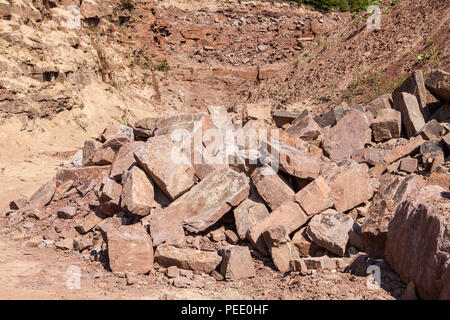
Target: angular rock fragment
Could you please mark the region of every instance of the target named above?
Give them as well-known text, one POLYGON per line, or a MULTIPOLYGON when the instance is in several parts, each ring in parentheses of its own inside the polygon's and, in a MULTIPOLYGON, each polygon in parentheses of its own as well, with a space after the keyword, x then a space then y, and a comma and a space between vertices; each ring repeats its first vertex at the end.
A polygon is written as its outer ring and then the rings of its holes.
POLYGON ((121 198, 121 207, 133 214, 139 216, 145 216, 150 214, 151 210, 159 206, 159 205, 154 199, 154 186, 145 172, 137 166, 132 166, 126 173, 123 179, 123 184, 121 198))
POLYGON ((406 131, 409 138, 417 136, 417 135, 424 126, 425 125, 425 121, 423 116, 418 102, 416 96, 405 92, 401 92, 398 98, 394 102, 396 107, 401 111, 403 123, 405 126, 406 131))
POLYGON ((398 207, 394 217, 389 224, 386 247, 386 260, 405 283, 414 282, 419 297, 423 299, 450 299, 450 254, 448 250, 450 239, 449 228, 450 202, 447 191, 438 186, 427 186, 411 196, 398 207))
POLYGON ((31 196, 30 200, 26 206, 22 209, 23 212, 36 209, 41 208, 48 204, 52 199, 54 195, 56 188, 56 184, 55 180, 51 180, 42 186, 31 196))
POLYGON ((420 133, 424 139, 428 140, 439 139, 445 133, 445 129, 444 128, 439 122, 434 119, 433 119, 428 122, 425 125, 421 130, 420 133))
POLYGON ((75 228, 79 233, 84 234, 88 232, 94 228, 95 227, 102 221, 108 217, 102 213, 98 210, 96 211, 90 211, 89 214, 78 220, 76 225, 75 228))
POLYGON ((265 204, 260 201, 255 201, 249 198, 245 200, 238 206, 233 210, 235 221, 236 228, 238 235, 240 239, 244 239, 246 236, 248 230, 256 224, 269 216, 269 212, 265 204))
POLYGON ((195 184, 194 171, 190 162, 177 146, 171 140, 169 136, 158 136, 149 139, 147 142, 134 152, 136 160, 139 164, 151 177, 154 181, 169 198, 175 199, 191 188, 195 184))
POLYGON ((389 164, 390 163, 397 161, 397 160, 406 156, 410 154, 416 150, 424 143, 424 139, 420 136, 419 136, 411 138, 406 144, 405 144, 398 146, 387 152, 384 156, 384 161, 389 164))
POLYGON ((117 153, 112 163, 111 168, 110 177, 118 182, 122 182, 122 177, 131 166, 135 163, 134 152, 144 144, 144 142, 137 141, 133 141, 124 145, 117 153))
POLYGON ((329 187, 323 177, 319 177, 311 182, 305 187, 298 192, 295 196, 295 200, 299 203, 302 208, 307 214, 309 216, 311 216, 321 212, 333 206, 334 200, 329 187))
POLYGON ((59 218, 66 219, 70 219, 74 218, 77 214, 77 208, 72 206, 67 206, 60 209, 59 209, 57 213, 59 218))
MULTIPOLYGON (((393 105, 392 95, 390 94, 385 94, 373 100, 367 104, 366 109, 372 114, 374 118, 378 115, 381 109, 391 109, 393 105)), ((401 121, 400 119, 400 123, 401 125, 401 121)))
POLYGON ((352 228, 355 222, 351 217, 331 209, 313 217, 309 223, 306 232, 309 238, 318 245, 340 256, 344 256, 349 238, 349 232, 352 228))
POLYGON ((439 69, 434 69, 430 74, 425 82, 425 86, 428 91, 439 100, 444 103, 450 103, 450 73, 444 71, 439 69))
POLYGON ((303 227, 293 235, 292 240, 292 242, 296 248, 300 257, 306 257, 315 256, 318 251, 319 247, 313 242, 310 239, 307 235, 306 231, 307 227, 303 227))
POLYGON ((115 156, 115 151, 110 147, 106 147, 108 148, 101 148, 95 151, 92 156, 90 160, 90 164, 95 165, 109 165, 112 163, 115 156))
POLYGON ((450 133, 447 133, 442 139, 443 143, 446 148, 448 153, 450 153, 450 133))
POLYGON ((92 181, 96 181, 100 182, 104 176, 109 176, 110 166, 88 166, 86 167, 62 168, 58 169, 56 176, 56 180, 58 185, 59 185, 69 180, 73 180, 73 185, 74 187, 83 185, 91 182, 92 181))
POLYGON ((287 201, 294 199, 295 193, 280 177, 271 167, 262 167, 255 170, 252 175, 252 181, 256 188, 259 194, 273 211, 276 209, 282 204, 287 201))
POLYGON ((267 247, 269 251, 273 262, 275 266, 280 272, 284 273, 290 270, 290 261, 295 260, 299 258, 297 250, 293 244, 290 240, 285 228, 282 226, 278 226, 268 230, 263 233, 263 237, 267 247))
POLYGON ((203 251, 189 248, 183 249, 168 245, 159 245, 155 252, 155 260, 160 266, 165 267, 176 266, 181 269, 190 270, 200 272, 209 273, 216 269, 223 259, 215 252, 203 251))
POLYGON ((105 236, 108 248, 109 266, 113 272, 144 274, 148 273, 153 267, 153 259, 154 261, 152 241, 150 237, 143 226, 139 224, 124 226, 112 226, 105 231, 105 236))
POLYGON ((312 180, 318 177, 320 172, 320 160, 318 156, 312 156, 305 153, 301 151, 288 146, 281 145, 278 150, 279 160, 280 169, 285 172, 293 176, 303 179, 307 179, 312 180))
POLYGON ((299 228, 307 222, 308 218, 306 214, 296 202, 292 201, 288 201, 280 206, 270 214, 267 218, 253 226, 247 233, 247 237, 255 248, 261 253, 265 255, 270 254, 262 236, 265 231, 271 228, 275 228, 278 226, 283 226, 288 234, 289 234, 299 228))
POLYGON ((256 276, 256 272, 253 263, 250 252, 248 247, 238 246, 230 246, 223 248, 219 249, 219 253, 222 257, 222 260, 220 268, 220 272, 223 277, 228 281, 232 281, 256 276))
POLYGON ((300 138, 307 141, 311 141, 317 139, 321 134, 321 128, 314 120, 306 109, 298 118, 293 121, 291 125, 286 131, 287 133, 300 138))
POLYGON ((198 232, 203 231, 214 224, 226 213, 233 207, 237 206, 241 202, 249 196, 249 179, 243 174, 230 169, 223 169, 213 172, 195 186, 188 192, 173 202, 166 208, 159 213, 156 213, 150 222, 151 235, 156 246, 164 242, 179 245, 184 237, 181 226, 182 225, 188 230, 192 232, 198 232))
POLYGON ((101 183, 99 191, 99 200, 101 205, 101 209, 104 214, 111 216, 120 211, 121 210, 120 205, 120 198, 122 191, 122 186, 111 179, 107 177, 104 177, 101 183))
POLYGON ((425 170, 432 172, 444 162, 444 157, 443 146, 442 141, 437 139, 435 140, 427 141, 420 146, 420 152, 422 156, 422 163, 424 164, 425 170))
POLYGON ((281 109, 277 109, 272 112, 272 117, 275 122, 277 126, 277 127, 282 128, 283 126, 292 122, 296 119, 298 118, 299 114, 297 113, 281 109))
POLYGON ((387 140, 394 138, 399 138, 401 133, 402 117, 400 112, 396 110, 392 109, 380 109, 375 120, 373 121, 371 126, 374 139, 377 142, 387 140))
POLYGON ((373 148, 365 148, 355 152, 352 156, 352 159, 359 163, 367 163, 368 165, 375 166, 379 163, 383 161, 384 156, 385 152, 384 150, 380 150, 373 148))
POLYGON ((408 158, 405 158, 401 159, 400 163, 399 170, 411 173, 415 172, 417 169, 418 162, 417 159, 406 157, 408 158))
POLYGON ((84 144, 83 150, 82 161, 82 165, 84 166, 91 165, 91 159, 97 149, 102 145, 99 141, 95 140, 86 140, 84 144))
POLYGON ((257 119, 264 120, 270 123, 272 119, 271 114, 271 108, 270 104, 264 103, 260 103, 258 104, 247 104, 244 109, 244 118, 249 119, 257 119))
POLYGON ((347 114, 333 127, 326 132, 322 145, 325 152, 333 162, 339 162, 349 157, 357 150, 364 148, 365 144, 371 141, 371 132, 370 125, 364 113, 356 110, 352 110, 347 114))
POLYGON ((28 199, 25 197, 21 197, 19 198, 14 200, 10 202, 9 206, 11 210, 19 210, 26 206, 28 199))
POLYGON ((395 108, 401 104, 400 100, 402 100, 402 93, 407 93, 416 97, 420 110, 424 110, 426 103, 426 94, 424 81, 423 74, 421 70, 417 70, 410 75, 407 79, 396 88, 392 94, 393 101, 395 108))

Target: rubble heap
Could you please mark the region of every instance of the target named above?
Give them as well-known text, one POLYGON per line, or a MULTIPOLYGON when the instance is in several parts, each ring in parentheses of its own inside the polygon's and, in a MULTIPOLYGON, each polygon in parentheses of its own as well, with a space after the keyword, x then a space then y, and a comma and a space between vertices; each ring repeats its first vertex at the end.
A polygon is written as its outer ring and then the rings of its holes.
POLYGON ((12 201, 5 216, 10 225, 21 226, 29 230, 27 245, 40 247, 53 246, 60 250, 75 250, 92 260, 101 261, 107 269, 120 276, 130 277, 160 270, 177 286, 188 286, 194 274, 210 274, 213 279, 232 281, 256 276, 254 259, 272 262, 272 266, 281 272, 298 272, 303 275, 315 269, 347 271, 353 259, 363 252, 375 259, 385 259, 404 281, 416 287, 419 296, 425 298, 450 298, 448 218, 450 177, 448 155, 450 151, 450 114, 448 73, 437 70, 425 82, 420 71, 414 73, 390 95, 385 95, 365 106, 339 106, 325 117, 312 117, 307 111, 297 114, 263 104, 249 104, 240 112, 211 105, 206 112, 147 118, 125 125, 108 127, 95 139, 86 141, 83 148, 76 153, 71 164, 60 168, 55 178, 44 185, 30 199, 20 198, 12 201), (440 102, 430 104, 426 103, 425 90, 429 90, 440 102), (417 253, 415 239, 424 245, 417 253))

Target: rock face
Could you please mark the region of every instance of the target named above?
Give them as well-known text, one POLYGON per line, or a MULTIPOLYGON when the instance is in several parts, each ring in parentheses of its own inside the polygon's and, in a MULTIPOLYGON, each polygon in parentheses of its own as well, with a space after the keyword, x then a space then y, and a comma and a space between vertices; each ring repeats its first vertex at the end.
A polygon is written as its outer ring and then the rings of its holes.
POLYGON ((450 103, 450 74, 444 71, 439 69, 434 69, 428 77, 425 83, 426 88, 439 100, 444 103, 450 103))
POLYGON ((153 250, 152 241, 150 237, 143 226, 139 224, 127 226, 110 226, 105 233, 108 248, 109 264, 112 271, 117 272, 143 274, 148 273, 153 267, 153 250))
POLYGON ((239 205, 249 194, 249 180, 246 176, 231 169, 222 169, 216 171, 209 175, 185 194, 173 202, 159 214, 156 214, 150 221, 151 235, 156 246, 164 242, 174 244, 178 244, 184 237, 181 226, 184 225, 186 229, 192 232, 199 232, 204 230, 215 223, 227 212, 233 207, 239 205))
POLYGON ((370 178, 366 169, 353 160, 347 160, 339 164, 339 166, 325 175, 325 179, 330 188, 332 196, 335 199, 334 206, 339 212, 344 212, 364 202, 372 197, 374 191, 370 183, 370 178))
POLYGON ((186 249, 177 248, 169 245, 160 245, 155 252, 155 260, 159 265, 163 267, 176 266, 181 269, 190 270, 207 273, 209 273, 216 269, 223 259, 216 253, 186 248, 186 249))
POLYGON ((370 125, 364 113, 356 110, 352 110, 339 120, 335 126, 330 129, 325 133, 325 137, 323 141, 323 149, 332 161, 339 162, 349 157, 357 150, 364 148, 365 144, 371 140, 371 132, 370 125))
POLYGON ((225 279, 230 281, 253 277, 257 274, 256 273, 251 256, 249 249, 247 247, 235 246, 230 246, 225 248, 219 249, 219 253, 222 257, 222 261, 220 269, 220 272, 225 279))
POLYGON ((175 199, 191 188, 195 184, 194 170, 190 162, 182 152, 171 140, 169 136, 157 136, 149 139, 147 142, 134 152, 135 157, 140 166, 149 174, 154 181, 169 198, 175 199))
POLYGON ((318 245, 340 256, 344 256, 346 250, 346 246, 349 239, 349 232, 352 228, 355 222, 351 217, 331 209, 329 209, 322 213, 313 217, 309 223, 306 232, 309 238, 318 245))
POLYGON ((425 299, 450 299, 450 254, 448 249, 450 242, 450 203, 448 191, 438 186, 426 186, 410 197, 398 207, 394 218, 389 224, 386 248, 386 257, 387 261, 405 283, 414 282, 419 297, 425 299))
POLYGON ((145 216, 149 214, 153 208, 159 206, 154 199, 154 186, 145 172, 137 166, 133 166, 125 175, 123 181, 123 185, 121 199, 121 204, 122 208, 135 215, 140 216, 145 216))

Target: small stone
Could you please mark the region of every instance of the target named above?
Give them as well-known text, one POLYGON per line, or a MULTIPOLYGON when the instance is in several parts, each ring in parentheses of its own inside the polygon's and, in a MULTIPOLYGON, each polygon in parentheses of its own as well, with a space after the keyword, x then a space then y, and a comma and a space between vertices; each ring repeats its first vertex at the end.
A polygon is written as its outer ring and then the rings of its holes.
POLYGON ((180 274, 180 270, 175 266, 169 266, 166 271, 166 276, 170 278, 175 278, 179 276, 180 274))
POLYGON ((417 169, 418 161, 419 160, 408 157, 406 158, 401 159, 400 163, 399 170, 411 173, 415 172, 417 169))
POLYGON ((239 239, 237 235, 231 230, 227 230, 225 231, 226 239, 230 244, 235 245, 238 243, 239 239))
POLYGON ((77 214, 77 208, 72 206, 67 206, 58 210, 58 217, 62 219, 70 219, 74 218, 77 214))

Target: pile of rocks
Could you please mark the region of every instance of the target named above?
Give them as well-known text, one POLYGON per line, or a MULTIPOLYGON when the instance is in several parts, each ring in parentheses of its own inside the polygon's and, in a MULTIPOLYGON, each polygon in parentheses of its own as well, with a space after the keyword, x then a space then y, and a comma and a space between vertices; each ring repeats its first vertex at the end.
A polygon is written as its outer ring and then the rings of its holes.
POLYGON ((450 146, 449 74, 436 69, 424 83, 421 71, 414 73, 390 95, 382 96, 366 106, 340 106, 327 115, 315 118, 307 112, 297 114, 262 104, 249 104, 240 112, 229 112, 223 107, 209 107, 207 112, 147 118, 128 125, 110 126, 96 139, 87 141, 74 157, 71 165, 60 168, 54 179, 43 186, 29 199, 20 198, 11 202, 7 219, 31 230, 28 245, 80 251, 90 259, 103 261, 107 269, 119 275, 147 274, 155 268, 164 272, 176 286, 187 286, 196 274, 208 274, 217 279, 234 280, 256 276, 253 258, 271 262, 278 271, 305 274, 315 269, 345 271, 350 257, 360 250, 377 259, 384 257, 405 282, 412 282, 422 298, 450 297, 449 263, 449 189, 450 181, 448 155, 450 146), (426 88, 441 102, 427 104, 425 97, 426 88))

